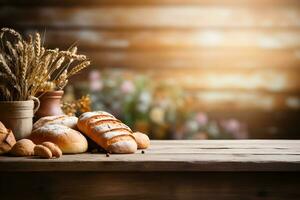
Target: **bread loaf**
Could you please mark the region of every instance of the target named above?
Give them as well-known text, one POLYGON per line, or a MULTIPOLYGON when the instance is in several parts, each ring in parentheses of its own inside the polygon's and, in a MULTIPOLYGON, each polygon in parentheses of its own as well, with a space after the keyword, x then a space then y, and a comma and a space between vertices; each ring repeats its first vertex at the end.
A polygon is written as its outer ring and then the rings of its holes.
POLYGON ((139 149, 147 149, 150 145, 150 141, 149 137, 145 134, 140 132, 134 132, 133 134, 135 138, 138 148, 139 149))
POLYGON ((59 124, 64 125, 68 127, 73 129, 77 129, 77 124, 78 118, 74 116, 61 115, 59 116, 48 116, 40 118, 39 120, 35 122, 33 126, 33 130, 35 130, 47 124, 59 124))
POLYGON ((102 111, 98 111, 94 112, 88 112, 84 113, 79 117, 77 125, 78 129, 108 152, 113 153, 134 153, 137 149, 137 145, 135 141, 134 137, 130 128, 121 122, 112 115, 106 112, 102 111))
POLYGON ((0 155, 5 153, 9 152, 14 145, 15 145, 16 141, 14 136, 11 130, 6 128, 1 121, 0 123, 0 155))
POLYGON ((51 123, 43 126, 34 130, 30 136, 29 137, 33 142, 37 144, 41 144, 48 141, 53 143, 57 145, 62 151, 62 153, 81 153, 86 151, 88 146, 86 138, 79 132, 66 126, 58 124, 51 124, 51 123))

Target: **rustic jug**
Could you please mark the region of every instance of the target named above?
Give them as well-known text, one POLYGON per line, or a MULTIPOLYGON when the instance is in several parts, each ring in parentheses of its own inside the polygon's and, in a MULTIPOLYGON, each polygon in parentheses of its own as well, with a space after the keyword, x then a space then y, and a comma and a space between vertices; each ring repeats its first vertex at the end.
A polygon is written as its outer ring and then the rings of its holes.
POLYGON ((63 115, 64 113, 61 108, 61 100, 64 93, 64 91, 60 90, 58 91, 49 91, 44 93, 40 93, 38 94, 40 102, 40 107, 36 113, 35 116, 35 120, 37 120, 42 117, 48 116, 52 116, 63 115))
POLYGON ((32 100, 22 101, 0 101, 0 120, 6 127, 7 128, 12 130, 14 135, 17 140, 24 138, 25 138, 31 134, 33 122, 33 118, 34 114, 38 109, 40 105, 38 98, 32 97, 32 100))

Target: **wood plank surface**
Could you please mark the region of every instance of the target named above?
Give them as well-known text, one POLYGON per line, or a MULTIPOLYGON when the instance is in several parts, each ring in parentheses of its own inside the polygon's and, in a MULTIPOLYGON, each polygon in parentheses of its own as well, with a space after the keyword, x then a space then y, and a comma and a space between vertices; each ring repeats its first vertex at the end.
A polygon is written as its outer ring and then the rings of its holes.
MULTIPOLYGON (((72 30, 62 29, 56 30, 45 28, 38 29, 39 32, 44 33, 46 44, 52 47, 67 47, 75 42, 79 45, 81 49, 119 49, 130 50, 134 49, 155 50, 184 50, 189 49, 194 50, 199 49, 212 51, 210 50, 235 50, 239 51, 241 49, 246 52, 250 50, 300 50, 300 30, 291 28, 279 29, 230 29, 214 28, 198 29, 194 28, 188 29, 161 29, 157 30, 153 29, 144 29, 130 30, 118 29, 114 30, 104 29, 94 29, 72 30), (63 39, 64 43, 60 43, 63 39)), ((36 32, 36 29, 28 30, 27 28, 24 32, 27 34, 36 32)), ((250 52, 258 54, 260 52, 250 52)))
POLYGON ((299 181, 300 173, 268 172, 247 172, 229 172, 225 173, 219 172, 137 172, 108 172, 104 173, 98 172, 68 172, 33 172, 32 173, 8 172, 1 174, 0 185, 1 198, 6 200, 21 199, 28 199, 33 200, 37 199, 54 200, 83 200, 83 199, 96 200, 102 199, 109 200, 113 200, 117 199, 132 200, 140 199, 147 200, 159 199, 166 200, 189 200, 193 199, 234 200, 248 199, 255 200, 267 199, 278 200, 294 200, 299 199, 299 181))
POLYGON ((53 159, 49 160, 26 157, 19 158, 3 156, 0 157, 0 171, 61 171, 97 171, 101 172, 118 171, 218 171, 290 171, 300 171, 300 140, 238 140, 234 141, 228 140, 206 141, 194 141, 185 140, 181 141, 152 141, 151 147, 142 154, 140 150, 136 153, 131 155, 111 155, 107 158, 105 154, 87 154, 65 155, 59 159, 53 159))
POLYGON ((258 27, 263 28, 278 27, 285 28, 290 27, 299 28, 300 9, 294 6, 282 7, 273 7, 253 8, 230 6, 176 6, 129 6, 125 7, 119 6, 87 7, 31 7, 24 9, 16 7, 4 6, 0 7, 0 19, 5 25, 7 24, 22 27, 32 27, 73 28, 162 28, 195 28, 214 27, 249 28, 258 27))
MULTIPOLYGON (((89 57, 92 61, 93 66, 103 69, 104 68, 142 69, 160 69, 165 68, 174 69, 189 69, 206 68, 210 69, 214 68, 223 69, 230 69, 234 68, 243 69, 254 68, 261 69, 270 68, 275 69, 277 68, 287 70, 295 69, 300 70, 300 56, 298 51, 245 51, 212 50, 208 49, 204 50, 172 50, 168 51, 160 50, 151 50, 147 51, 137 49, 132 51, 122 50, 83 51, 83 53, 89 57)), ((66 44, 62 49, 67 49, 66 44)))

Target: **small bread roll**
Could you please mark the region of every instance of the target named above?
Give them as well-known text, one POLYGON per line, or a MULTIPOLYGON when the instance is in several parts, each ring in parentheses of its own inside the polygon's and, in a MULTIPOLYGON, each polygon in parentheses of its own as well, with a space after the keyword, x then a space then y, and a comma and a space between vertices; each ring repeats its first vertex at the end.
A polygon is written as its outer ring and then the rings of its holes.
POLYGON ((61 149, 62 153, 82 153, 86 151, 87 151, 88 146, 86 138, 79 132, 68 127, 63 125, 55 124, 47 124, 33 131, 31 135, 29 137, 34 143, 39 144, 49 141, 55 144, 61 149))
POLYGON ((147 149, 150 145, 150 141, 149 137, 145 134, 140 132, 134 132, 133 135, 135 138, 138 148, 139 149, 147 149))
POLYGON ((48 116, 40 118, 39 120, 35 122, 33 126, 33 130, 35 130, 47 124, 58 124, 63 125, 76 130, 77 128, 77 124, 78 118, 74 116, 60 115, 58 116, 48 116))
POLYGON ((18 141, 17 141, 15 145, 14 145, 10 151, 10 154, 16 156, 30 156, 34 155, 34 149, 35 145, 31 140, 27 139, 22 139, 18 141))
POLYGON ((34 154, 35 156, 39 156, 41 158, 45 158, 49 159, 52 158, 52 153, 50 149, 45 146, 41 145, 36 145, 34 148, 34 154))
POLYGON ((51 142, 43 142, 42 145, 46 147, 51 151, 52 155, 53 156, 57 158, 61 157, 62 156, 62 152, 60 148, 55 144, 51 142))

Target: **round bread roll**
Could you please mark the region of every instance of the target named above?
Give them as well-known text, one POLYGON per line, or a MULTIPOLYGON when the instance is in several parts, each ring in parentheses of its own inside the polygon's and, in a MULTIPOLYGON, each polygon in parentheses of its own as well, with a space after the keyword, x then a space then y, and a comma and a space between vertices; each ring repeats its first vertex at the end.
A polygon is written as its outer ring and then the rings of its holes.
POLYGON ((41 158, 45 158, 49 159, 52 158, 52 153, 50 149, 45 146, 41 145, 36 145, 34 148, 34 154, 35 156, 39 156, 41 158))
POLYGON ((47 141, 51 142, 55 144, 61 149, 62 153, 82 153, 86 151, 87 151, 88 146, 86 138, 79 132, 66 126, 58 124, 47 124, 33 131, 31 135, 29 137, 34 143, 38 144, 42 144, 42 143, 47 141))
POLYGON ((48 116, 40 118, 39 120, 35 122, 33 126, 33 130, 35 130, 47 124, 58 124, 66 126, 73 129, 77 129, 77 124, 78 118, 74 116, 60 115, 58 116, 48 116))
POLYGON ((53 157, 54 157, 58 158, 62 156, 62 152, 60 148, 55 144, 51 142, 43 142, 42 145, 48 148, 51 152, 53 157))
POLYGON ((15 145, 14 145, 10 151, 10 154, 16 156, 30 156, 34 155, 34 149, 35 145, 31 140, 27 139, 22 139, 18 141, 17 141, 15 145))
POLYGON ((135 138, 138 148, 139 149, 147 149, 150 145, 150 141, 149 137, 145 134, 140 132, 134 132, 133 135, 135 138))

